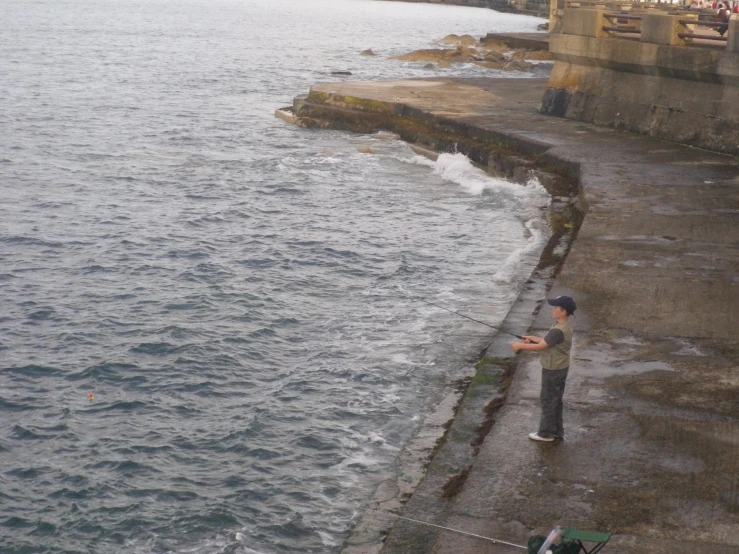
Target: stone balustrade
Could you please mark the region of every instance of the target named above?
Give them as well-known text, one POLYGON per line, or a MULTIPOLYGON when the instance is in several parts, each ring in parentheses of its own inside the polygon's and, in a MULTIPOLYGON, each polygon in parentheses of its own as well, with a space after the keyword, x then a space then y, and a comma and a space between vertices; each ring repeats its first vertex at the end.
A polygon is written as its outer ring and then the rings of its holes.
POLYGON ((728 30, 722 38, 715 30, 718 23, 711 21, 703 21, 699 12, 687 11, 670 4, 592 1, 552 0, 550 14, 550 28, 551 32, 603 38, 623 38, 638 39, 643 42, 676 46, 725 47, 732 52, 739 52, 738 20, 739 14, 732 14, 728 30), (612 25, 613 19, 618 19, 618 15, 627 16, 630 25, 621 27, 612 25), (695 24, 686 23, 687 20, 695 20, 695 24), (631 27, 640 32, 633 33, 631 27))
POLYGON ((597 5, 585 8, 571 7, 553 11, 550 23, 553 32, 600 38, 634 38, 646 43, 680 46, 708 46, 707 41, 714 41, 716 47, 726 47, 729 51, 738 52, 739 40, 739 14, 732 14, 728 30, 723 37, 713 31, 718 23, 699 21, 699 13, 686 11, 674 13, 654 9, 645 11, 618 11, 597 5), (617 26, 612 25, 614 20, 628 21, 629 25, 617 26), (636 31, 635 35, 630 35, 632 28, 636 31), (688 23, 689 19, 696 23, 688 23))

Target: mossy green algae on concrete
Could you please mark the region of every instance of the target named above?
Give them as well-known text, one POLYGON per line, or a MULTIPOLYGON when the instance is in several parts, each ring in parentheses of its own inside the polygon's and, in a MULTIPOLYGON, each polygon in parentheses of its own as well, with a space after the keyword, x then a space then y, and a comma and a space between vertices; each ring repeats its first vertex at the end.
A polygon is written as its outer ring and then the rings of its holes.
MULTIPOLYGON (((382 130, 394 132, 404 141, 421 145, 437 152, 463 153, 475 163, 487 168, 489 173, 526 182, 528 173, 536 168, 542 179, 553 182, 557 179, 547 179, 538 161, 540 151, 527 145, 520 145, 513 141, 504 141, 497 133, 484 133, 479 129, 462 122, 436 117, 398 103, 312 89, 307 96, 297 97, 293 103, 298 125, 308 128, 338 129, 367 134, 374 133, 382 130)), ((557 187, 572 188, 569 183, 557 187)), ((561 194, 565 191, 556 191, 561 194)))
POLYGON ((402 105, 389 103, 382 101, 372 99, 338 94, 311 89, 307 97, 308 102, 319 104, 342 106, 347 108, 373 112, 396 114, 402 113, 402 105))

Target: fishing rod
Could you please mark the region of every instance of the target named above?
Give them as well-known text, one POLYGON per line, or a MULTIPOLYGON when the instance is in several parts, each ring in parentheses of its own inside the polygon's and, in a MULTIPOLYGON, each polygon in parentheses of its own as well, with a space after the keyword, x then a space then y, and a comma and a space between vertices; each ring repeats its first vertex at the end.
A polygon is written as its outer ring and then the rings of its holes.
POLYGON ((495 543, 499 543, 518 548, 527 549, 527 547, 513 543, 460 530, 435 524, 394 514, 389 512, 388 512, 365 507, 358 509, 365 511, 373 512, 398 519, 441 529, 488 541, 495 543))
POLYGON ((482 321, 478 320, 457 312, 444 307, 425 300, 418 297, 412 297, 405 295, 403 295, 410 299, 414 299, 424 303, 446 311, 465 318, 470 320, 481 324, 501 332, 512 336, 525 341, 524 337, 510 332, 506 331, 482 321))

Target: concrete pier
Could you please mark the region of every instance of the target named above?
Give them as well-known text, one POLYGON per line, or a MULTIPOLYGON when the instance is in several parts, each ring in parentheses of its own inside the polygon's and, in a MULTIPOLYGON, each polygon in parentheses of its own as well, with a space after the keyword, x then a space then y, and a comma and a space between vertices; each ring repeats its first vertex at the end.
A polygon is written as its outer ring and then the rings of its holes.
MULTIPOLYGON (((572 247, 549 252, 560 260, 532 277, 508 316, 507 326, 542 335, 550 323, 550 309, 539 305, 546 294, 570 294, 578 300, 573 362, 565 398, 565 441, 550 444, 534 443, 526 435, 538 427, 539 366, 535 355, 512 355, 509 337, 495 336, 480 367, 481 379, 474 379, 421 484, 399 514, 524 546, 529 535, 546 533, 555 525, 616 533, 604 552, 626 554, 739 554, 739 256, 739 166, 737 158, 538 113, 546 79, 476 79, 323 84, 296 102, 295 123, 368 132, 384 127, 439 150, 454 135, 458 146, 475 159, 500 169, 504 160, 519 160, 518 171, 543 171, 576 181, 576 190, 565 199, 565 188, 552 187, 555 203, 576 202, 586 214, 572 247), (484 411, 497 398, 498 412, 484 411)), ((344 547, 344 554, 466 554, 514 553, 522 549, 367 512, 344 547)))

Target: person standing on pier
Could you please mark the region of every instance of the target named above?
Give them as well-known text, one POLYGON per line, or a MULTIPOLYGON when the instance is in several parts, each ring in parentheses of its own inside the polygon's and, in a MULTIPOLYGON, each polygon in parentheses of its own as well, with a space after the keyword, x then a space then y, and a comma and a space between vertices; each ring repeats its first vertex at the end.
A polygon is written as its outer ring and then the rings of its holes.
POLYGON ((550 329, 545 337, 523 336, 524 342, 514 342, 511 349, 516 353, 522 351, 541 352, 542 382, 540 397, 542 413, 538 432, 528 434, 530 439, 538 441, 551 442, 558 438, 564 440, 563 413, 563 396, 570 363, 570 352, 572 344, 572 328, 569 320, 576 310, 576 302, 570 296, 560 296, 548 300, 549 305, 553 306, 552 316, 556 322, 550 329))
POLYGON ((728 30, 729 20, 731 16, 731 10, 728 3, 724 4, 719 2, 717 16, 717 21, 722 24, 717 30, 719 34, 723 37, 728 30))

